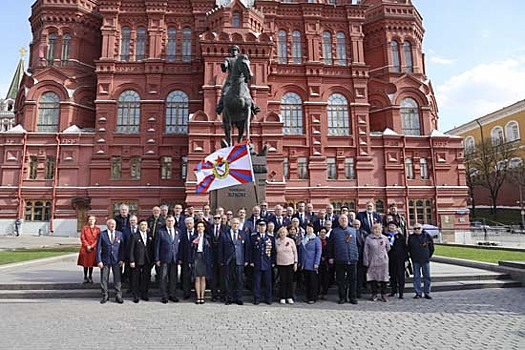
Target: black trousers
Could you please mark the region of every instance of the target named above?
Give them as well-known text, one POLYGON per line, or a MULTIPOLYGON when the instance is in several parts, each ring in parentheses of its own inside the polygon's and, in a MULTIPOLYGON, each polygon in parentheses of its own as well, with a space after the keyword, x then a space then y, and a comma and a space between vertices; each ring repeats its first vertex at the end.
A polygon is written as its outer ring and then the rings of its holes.
POLYGON ((359 261, 357 265, 357 296, 360 297, 362 293, 363 290, 366 289, 366 268, 363 264, 363 261, 359 261))
POLYGON ((134 298, 143 297, 147 297, 148 295, 151 276, 151 265, 147 264, 148 265, 135 266, 135 268, 131 268, 131 282, 132 294, 134 298))
POLYGON ((294 273, 293 269, 294 265, 278 265, 279 285, 279 293, 280 299, 289 299, 293 298, 293 281, 294 273))
POLYGON ((324 295, 326 295, 328 291, 330 284, 330 279, 329 264, 326 262, 321 262, 319 267, 318 276, 318 286, 319 294, 324 295))
POLYGON ((386 289, 387 282, 381 281, 370 281, 372 295, 377 295, 378 293, 378 283, 380 287, 380 292, 382 295, 386 294, 386 289))
POLYGON ((350 300, 355 300, 357 296, 357 288, 356 263, 340 263, 336 262, 335 267, 336 281, 338 288, 339 300, 347 301, 350 300))
POLYGON ((210 286, 212 298, 218 298, 225 299, 225 285, 224 268, 217 263, 214 263, 212 266, 210 286))
POLYGON ((405 261, 402 259, 391 258, 389 261, 389 269, 390 279, 391 293, 398 293, 402 296, 404 292, 405 284, 405 261))
POLYGON ((160 270, 160 291, 162 299, 168 299, 168 297, 176 298, 176 291, 178 276, 178 264, 174 263, 161 263, 160 270))
POLYGON ((243 277, 244 269, 244 265, 237 265, 234 260, 227 265, 222 266, 223 274, 225 277, 225 297, 226 301, 230 302, 234 302, 241 301, 242 297, 242 291, 244 286, 243 277))
POLYGON ((189 298, 191 293, 191 271, 189 262, 183 262, 181 268, 181 280, 183 295, 184 298, 189 298))
POLYGON ((307 270, 303 270, 304 283, 305 291, 305 297, 307 301, 317 301, 318 284, 317 282, 318 278, 317 273, 316 271, 307 270))

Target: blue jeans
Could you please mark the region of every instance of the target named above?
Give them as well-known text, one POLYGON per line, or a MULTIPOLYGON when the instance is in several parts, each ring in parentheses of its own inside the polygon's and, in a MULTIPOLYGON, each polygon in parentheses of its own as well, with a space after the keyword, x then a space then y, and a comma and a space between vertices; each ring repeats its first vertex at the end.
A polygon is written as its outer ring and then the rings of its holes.
POLYGON ((424 285, 424 289, 423 290, 424 294, 430 294, 431 283, 430 270, 430 262, 418 262, 412 261, 414 276, 413 282, 415 293, 420 296, 422 295, 421 288, 421 270, 423 274, 424 285))

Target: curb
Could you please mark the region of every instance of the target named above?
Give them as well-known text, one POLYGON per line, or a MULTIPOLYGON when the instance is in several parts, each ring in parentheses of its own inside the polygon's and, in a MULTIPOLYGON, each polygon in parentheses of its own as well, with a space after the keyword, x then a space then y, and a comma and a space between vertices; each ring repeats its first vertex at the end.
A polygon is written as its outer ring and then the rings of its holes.
POLYGON ((77 257, 79 253, 71 253, 63 255, 46 258, 37 259, 20 262, 0 265, 0 271, 18 268, 25 267, 29 267, 37 265, 43 265, 51 263, 66 261, 70 260, 77 257))

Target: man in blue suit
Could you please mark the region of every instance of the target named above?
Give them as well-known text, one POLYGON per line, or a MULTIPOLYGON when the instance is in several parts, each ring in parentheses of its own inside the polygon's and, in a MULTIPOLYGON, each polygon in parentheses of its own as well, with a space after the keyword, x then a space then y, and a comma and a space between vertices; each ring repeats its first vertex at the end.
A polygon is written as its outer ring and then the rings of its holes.
POLYGON ((251 244, 252 248, 251 259, 251 265, 254 269, 254 304, 257 305, 260 303, 262 295, 261 290, 261 284, 264 283, 264 302, 269 305, 272 303, 272 269, 275 264, 276 255, 275 238, 266 234, 266 220, 261 219, 257 221, 257 232, 251 236, 251 244))
POLYGON ((183 299, 186 300, 190 298, 191 288, 191 271, 190 264, 192 263, 191 258, 191 243, 195 236, 196 232, 194 227, 195 223, 193 216, 188 216, 184 219, 185 227, 181 231, 181 258, 182 262, 181 271, 181 276, 183 295, 183 299))
POLYGON ((373 210, 375 207, 373 202, 369 201, 367 204, 366 210, 362 211, 357 214, 357 218, 361 223, 361 228, 371 235, 371 230, 372 226, 376 223, 382 223, 382 219, 380 214, 373 210))
POLYGON ((234 302, 239 305, 244 305, 241 299, 243 284, 243 277, 244 267, 248 265, 250 253, 250 241, 247 233, 239 229, 240 223, 238 218, 231 219, 231 229, 225 232, 220 236, 218 250, 218 260, 224 269, 226 296, 226 304, 228 305, 234 302))
POLYGON ((113 219, 109 219, 106 224, 107 225, 107 229, 101 232, 98 239, 96 253, 96 259, 97 265, 101 270, 101 282, 102 298, 100 302, 103 304, 109 300, 108 288, 110 271, 113 271, 113 279, 117 303, 123 304, 123 301, 121 287, 121 280, 122 276, 121 269, 123 263, 125 251, 125 244, 123 239, 123 235, 120 231, 116 231, 116 221, 113 219))
POLYGON ((225 279, 224 275, 224 270, 219 259, 219 252, 220 240, 224 233, 229 232, 228 226, 221 223, 221 215, 216 213, 212 218, 212 222, 208 225, 207 232, 208 237, 210 238, 212 250, 212 266, 210 286, 213 302, 217 301, 220 297, 221 301, 225 301, 225 291, 226 289, 224 283, 225 279))
POLYGON ((175 226, 175 218, 170 215, 166 219, 166 226, 160 229, 155 240, 155 261, 157 266, 159 266, 161 275, 160 282, 161 302, 165 304, 170 300, 177 303, 179 300, 176 296, 176 290, 178 275, 178 267, 181 262, 181 233, 175 226))

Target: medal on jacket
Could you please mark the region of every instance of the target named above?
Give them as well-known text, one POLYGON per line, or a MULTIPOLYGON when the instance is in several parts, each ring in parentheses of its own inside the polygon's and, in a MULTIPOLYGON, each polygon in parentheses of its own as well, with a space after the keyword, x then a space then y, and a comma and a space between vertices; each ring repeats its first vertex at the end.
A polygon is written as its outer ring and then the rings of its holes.
POLYGON ((350 234, 346 234, 345 239, 345 240, 347 243, 350 242, 350 241, 352 237, 352 235, 350 234))
POLYGON ((266 250, 266 254, 269 258, 271 256, 272 246, 272 244, 271 239, 267 239, 266 242, 266 247, 265 245, 266 250))

